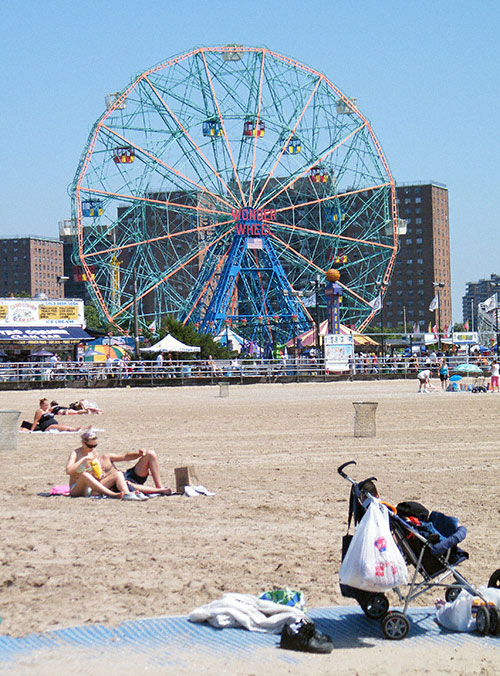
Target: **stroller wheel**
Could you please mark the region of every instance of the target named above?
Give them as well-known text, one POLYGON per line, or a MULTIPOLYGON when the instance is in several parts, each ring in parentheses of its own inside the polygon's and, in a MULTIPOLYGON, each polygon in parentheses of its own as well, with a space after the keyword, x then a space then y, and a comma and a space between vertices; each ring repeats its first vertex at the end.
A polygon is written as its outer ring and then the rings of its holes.
POLYGON ((479 606, 477 610, 476 619, 476 629, 478 633, 482 636, 484 636, 488 633, 490 625, 490 616, 489 609, 485 606, 479 606))
POLYGON ((405 615, 398 611, 389 611, 381 621, 381 625, 384 636, 388 639, 393 640, 401 640, 406 637, 409 631, 410 627, 409 621, 405 615))
POLYGON ((488 587, 496 588, 500 589, 500 569, 498 569, 494 571, 494 572, 491 576, 488 582, 488 587))
POLYGON ((495 606, 489 606, 489 632, 491 635, 498 636, 500 635, 500 614, 498 610, 495 606))
POLYGON ((366 602, 362 604, 362 608, 367 617, 371 619, 378 620, 382 619, 387 613, 389 609, 389 602, 387 598, 384 594, 373 594, 368 597, 366 602))
POLYGON ((457 598, 460 593, 462 589, 461 587, 453 586, 449 585, 446 589, 445 594, 445 600, 448 602, 453 602, 457 598))

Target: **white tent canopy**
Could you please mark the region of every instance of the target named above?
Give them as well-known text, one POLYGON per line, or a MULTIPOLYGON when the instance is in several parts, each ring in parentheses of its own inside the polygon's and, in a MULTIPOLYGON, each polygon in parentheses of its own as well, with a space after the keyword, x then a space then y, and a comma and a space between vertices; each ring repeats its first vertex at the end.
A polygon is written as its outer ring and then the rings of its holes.
POLYGON ((241 350, 242 346, 244 342, 244 338, 229 328, 224 328, 214 339, 215 342, 219 342, 224 345, 228 344, 229 349, 234 351, 241 350))
POLYGON ((189 353, 200 352, 201 348, 197 346, 192 346, 186 345, 174 338, 171 334, 168 334, 157 343, 149 347, 141 348, 141 351, 158 352, 168 352, 189 353))

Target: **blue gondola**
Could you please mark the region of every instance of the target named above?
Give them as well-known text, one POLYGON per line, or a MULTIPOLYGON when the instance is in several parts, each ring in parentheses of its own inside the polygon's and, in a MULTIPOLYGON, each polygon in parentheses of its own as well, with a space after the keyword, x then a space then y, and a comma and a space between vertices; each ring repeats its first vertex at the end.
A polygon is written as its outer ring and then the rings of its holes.
POLYGON ((204 121, 202 127, 203 135, 207 137, 217 137, 222 136, 223 133, 222 126, 219 120, 209 119, 204 121))
MULTIPOLYGON (((296 137, 292 137, 287 143, 285 148, 285 152, 289 154, 297 154, 301 153, 301 143, 300 139, 296 137)), ((282 143, 286 143, 286 139, 284 139, 282 143)))
POLYGON ((330 223, 338 223, 343 221, 346 219, 346 215, 339 206, 331 206, 325 208, 324 216, 325 222, 330 223))
POLYGON ((102 201, 98 200, 83 200, 82 203, 82 217, 94 217, 101 216, 103 212, 102 205, 102 201))

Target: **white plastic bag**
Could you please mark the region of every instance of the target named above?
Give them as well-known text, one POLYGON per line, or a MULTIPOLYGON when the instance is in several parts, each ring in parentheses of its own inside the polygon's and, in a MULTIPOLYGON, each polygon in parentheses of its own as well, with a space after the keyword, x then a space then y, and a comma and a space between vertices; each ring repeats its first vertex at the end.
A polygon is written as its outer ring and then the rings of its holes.
POLYGON ((365 514, 358 525, 341 566, 339 573, 340 583, 362 590, 376 592, 383 592, 404 584, 408 584, 408 571, 402 555, 394 541, 390 528, 387 508, 376 498, 371 498, 370 504, 365 514))
POLYGON ((443 627, 452 631, 465 632, 470 632, 475 630, 475 619, 472 614, 472 608, 473 596, 463 589, 454 601, 445 603, 444 605, 436 609, 436 621, 443 627))

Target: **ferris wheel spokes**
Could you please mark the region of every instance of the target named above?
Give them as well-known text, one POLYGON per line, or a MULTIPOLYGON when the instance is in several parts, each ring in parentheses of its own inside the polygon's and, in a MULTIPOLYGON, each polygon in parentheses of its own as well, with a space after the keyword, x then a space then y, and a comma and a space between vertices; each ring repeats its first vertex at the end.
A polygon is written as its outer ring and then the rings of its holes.
POLYGON ((201 149, 178 118, 173 111, 167 104, 157 91, 154 86, 146 76, 145 80, 149 85, 156 95, 161 103, 180 129, 212 172, 220 182, 226 191, 230 194, 234 201, 234 203, 240 205, 240 203, 237 198, 233 193, 228 185, 219 172, 212 165, 201 149))
MULTIPOLYGON (((166 281, 180 270, 184 268, 199 256, 209 250, 209 249, 227 236, 227 232, 225 232, 208 244, 199 249, 193 254, 187 254, 184 261, 166 274, 158 281, 150 286, 148 289, 137 296, 137 300, 141 299, 161 284, 166 281)), ((113 320, 124 312, 131 307, 132 303, 129 303, 123 307, 113 316, 113 320)))
POLYGON ((294 135, 307 109, 321 82, 321 78, 318 78, 316 84, 311 93, 299 116, 287 138, 273 166, 269 172, 269 174, 257 197, 253 202, 254 204, 258 204, 270 180, 273 176, 275 170, 283 156, 286 148, 294 135))
POLYGON ((297 179, 303 176, 311 170, 315 166, 324 162, 327 157, 328 157, 350 139, 363 128, 364 124, 358 127, 334 146, 322 155, 318 160, 308 164, 305 169, 301 171, 298 174, 294 173, 291 178, 283 187, 282 185, 277 193, 270 192, 266 197, 266 201, 258 205, 260 208, 264 208, 267 204, 280 195, 284 191, 289 189, 297 179))
POLYGON ((226 144, 234 174, 234 177, 237 183, 241 197, 241 204, 245 203, 244 193, 241 185, 233 155, 229 141, 224 121, 217 98, 204 52, 201 53, 201 54, 205 67, 206 73, 209 83, 214 103, 217 109, 218 116, 222 127, 223 135, 226 144))

